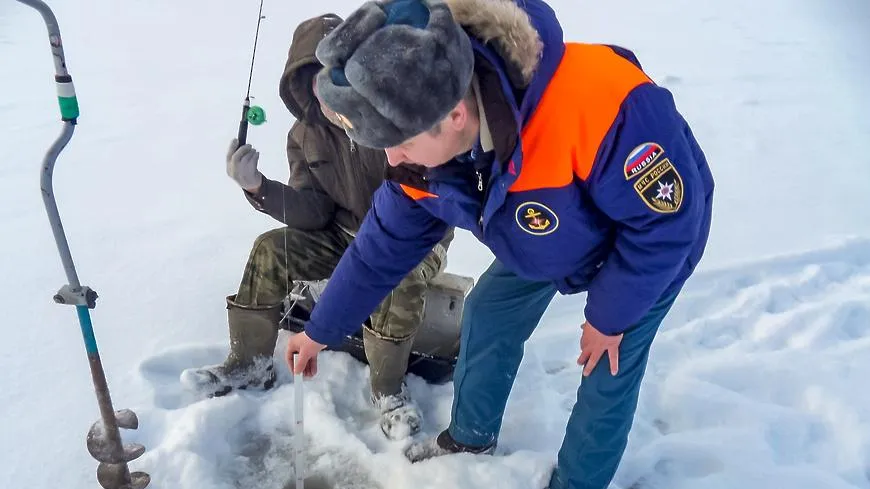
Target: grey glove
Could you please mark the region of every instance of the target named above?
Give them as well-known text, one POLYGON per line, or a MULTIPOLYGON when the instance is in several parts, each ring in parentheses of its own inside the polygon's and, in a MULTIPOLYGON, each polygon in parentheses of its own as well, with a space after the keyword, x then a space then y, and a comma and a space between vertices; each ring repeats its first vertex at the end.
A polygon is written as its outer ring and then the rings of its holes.
POLYGON ((255 194, 262 184, 263 176, 258 170, 257 165, 258 165, 259 153, 249 144, 238 147, 238 139, 233 139, 228 150, 226 162, 227 164, 227 173, 229 177, 236 181, 238 185, 247 191, 255 194))

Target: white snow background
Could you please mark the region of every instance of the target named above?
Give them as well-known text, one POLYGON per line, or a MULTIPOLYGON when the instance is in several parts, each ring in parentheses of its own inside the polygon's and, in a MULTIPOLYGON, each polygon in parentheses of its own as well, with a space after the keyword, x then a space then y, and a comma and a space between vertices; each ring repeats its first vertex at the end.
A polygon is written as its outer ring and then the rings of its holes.
MULTIPOLYGON (((616 43, 634 50, 652 78, 671 89, 707 154, 717 185, 713 230, 706 258, 665 322, 653 350, 630 443, 612 487, 741 489, 790 488, 870 489, 870 202, 868 191, 870 108, 870 5, 861 0, 609 1, 553 0, 569 40, 616 43)), ((256 0, 55 1, 50 2, 58 17, 82 112, 74 137, 60 157, 55 174, 55 192, 81 281, 101 294, 92 318, 115 406, 137 411, 141 429, 122 433, 126 441, 144 443, 147 453, 131 466, 151 473, 153 489, 279 488, 292 479, 293 384, 284 369, 277 389, 264 394, 245 393, 191 403, 180 392, 177 377, 182 368, 223 360, 227 347, 224 296, 235 291, 253 238, 278 224, 252 210, 224 171, 224 150, 236 131, 247 78, 258 4, 256 0)), ((85 431, 99 417, 77 319, 72 308, 53 304, 51 297, 66 282, 45 215, 38 184, 41 157, 60 131, 45 25, 35 11, 16 2, 0 2, 0 322, 0 486, 10 488, 93 488, 96 463, 85 450, 85 431)), ((402 442, 384 441, 366 404, 367 368, 342 354, 322 354, 321 375, 305 384, 306 426, 316 470, 386 488, 540 488, 545 485, 581 375, 576 360, 584 296, 558 298, 530 342, 506 415, 498 457, 453 456, 411 466, 401 457, 402 442)), ((285 136, 292 119, 276 94, 292 31, 300 21, 330 10, 345 16, 361 2, 341 0, 266 2, 251 94, 267 111, 268 123, 250 130, 249 139, 262 153, 261 170, 273 179, 286 178, 285 136)), ((409 385, 424 409, 426 435, 436 434, 449 420, 452 385, 430 386, 415 377, 409 385)), ((490 253, 463 231, 451 250, 449 270, 477 277, 489 262, 490 253)))

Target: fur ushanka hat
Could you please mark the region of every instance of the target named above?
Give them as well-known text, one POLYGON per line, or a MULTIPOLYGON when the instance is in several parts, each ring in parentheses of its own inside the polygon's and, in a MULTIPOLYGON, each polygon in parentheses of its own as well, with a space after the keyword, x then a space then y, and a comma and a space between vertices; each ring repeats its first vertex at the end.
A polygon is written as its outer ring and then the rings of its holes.
POLYGON ((390 0, 366 2, 318 44, 316 56, 325 67, 317 76, 317 92, 321 101, 338 114, 349 136, 363 146, 380 149, 394 146, 433 127, 447 115, 465 95, 471 82, 474 64, 474 56, 470 40, 443 0, 390 0))

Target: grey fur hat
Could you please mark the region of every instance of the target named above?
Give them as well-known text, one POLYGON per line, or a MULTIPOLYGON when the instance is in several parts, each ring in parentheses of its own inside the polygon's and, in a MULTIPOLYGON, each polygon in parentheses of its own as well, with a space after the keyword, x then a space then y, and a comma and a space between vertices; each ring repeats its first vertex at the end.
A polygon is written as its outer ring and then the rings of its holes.
POLYGON ((467 34, 454 19, 450 10, 443 0, 390 0, 366 2, 318 44, 315 55, 324 66, 316 78, 318 98, 339 115, 349 136, 363 146, 380 149, 394 146, 433 127, 445 117, 464 96, 471 82, 474 65, 473 49, 467 34))

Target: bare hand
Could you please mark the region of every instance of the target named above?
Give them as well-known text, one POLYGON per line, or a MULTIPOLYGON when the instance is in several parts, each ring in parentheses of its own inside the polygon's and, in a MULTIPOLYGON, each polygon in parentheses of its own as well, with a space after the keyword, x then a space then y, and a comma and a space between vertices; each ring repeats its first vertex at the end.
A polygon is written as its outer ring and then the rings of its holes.
POLYGON ((289 338, 286 354, 286 360, 290 369, 293 374, 303 373, 304 377, 313 377, 317 372, 317 354, 327 346, 325 346, 312 340, 303 332, 295 335, 289 338), (298 364, 294 366, 294 354, 297 353, 298 364))
POLYGON ((589 376, 602 356, 607 353, 609 358, 611 374, 615 376, 618 372, 618 362, 619 346, 623 337, 623 333, 613 336, 608 336, 602 333, 595 328, 587 321, 582 328, 583 330, 580 343, 581 354, 578 358, 577 363, 584 366, 583 376, 589 376))

